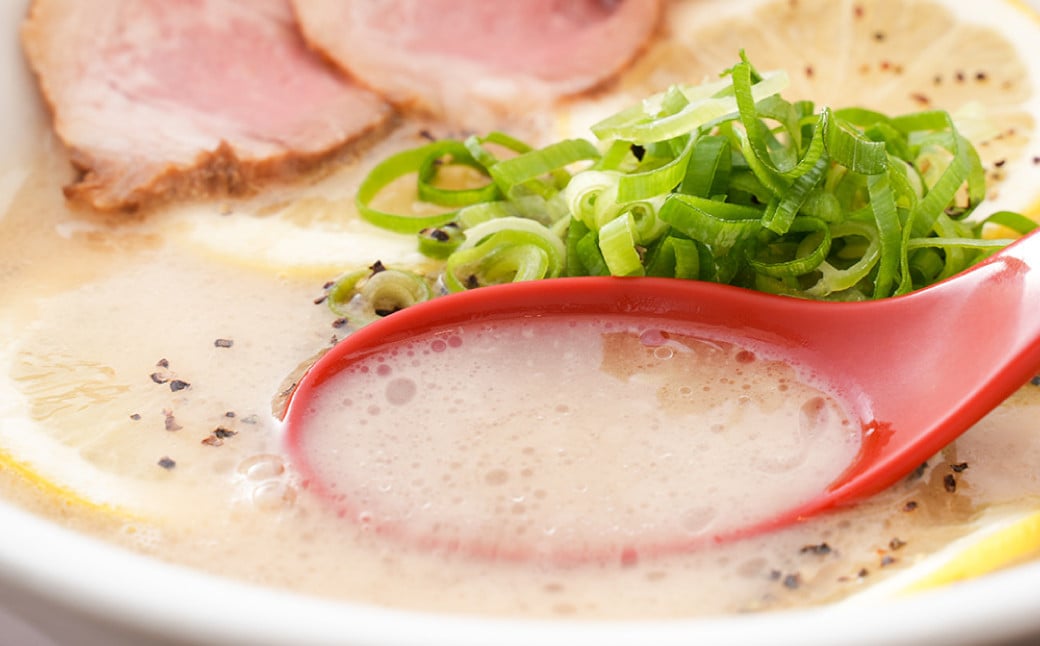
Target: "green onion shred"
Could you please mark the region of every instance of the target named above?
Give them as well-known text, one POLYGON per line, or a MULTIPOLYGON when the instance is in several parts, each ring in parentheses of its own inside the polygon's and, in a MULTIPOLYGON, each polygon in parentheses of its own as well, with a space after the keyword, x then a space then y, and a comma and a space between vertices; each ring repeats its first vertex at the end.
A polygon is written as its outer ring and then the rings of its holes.
MULTIPOLYGON (((944 111, 928 111, 893 117, 861 108, 833 109, 780 97, 788 81, 783 73, 760 74, 741 52, 740 61, 713 82, 696 86, 675 86, 591 126, 598 142, 570 138, 538 149, 498 131, 463 141, 441 140, 394 155, 376 166, 362 184, 355 202, 362 216, 383 229, 419 235, 419 249, 429 257, 444 260, 440 286, 449 292, 514 281, 586 275, 653 276, 722 282, 767 292, 812 299, 861 300, 904 294, 955 274, 1011 242, 981 237, 986 221, 1024 234, 1037 225, 1019 213, 999 212, 982 221, 970 217, 986 194, 980 157, 944 111), (414 172, 419 199, 444 209, 435 216, 385 213, 370 204, 390 182, 414 172), (445 163, 467 165, 489 180, 480 187, 451 190, 437 187, 437 173, 445 163)), ((362 319, 373 316, 379 301, 399 307, 430 297, 426 282, 402 277, 407 271, 346 274, 328 293, 333 310, 362 319), (369 292, 365 307, 356 305, 360 293, 369 292)))

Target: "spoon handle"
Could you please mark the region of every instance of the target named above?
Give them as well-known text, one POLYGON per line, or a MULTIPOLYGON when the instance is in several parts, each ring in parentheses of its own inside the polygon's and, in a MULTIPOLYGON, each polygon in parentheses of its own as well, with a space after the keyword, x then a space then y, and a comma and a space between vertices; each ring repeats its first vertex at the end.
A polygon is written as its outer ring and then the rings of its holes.
POLYGON ((827 493, 828 506, 874 493, 894 482, 949 444, 1040 371, 1040 235, 1033 233, 971 269, 934 286, 906 296, 867 304, 869 309, 859 312, 862 322, 847 326, 840 343, 861 349, 852 353, 854 360, 837 358, 842 370, 851 375, 858 392, 870 393, 859 401, 865 431, 863 451, 859 461, 827 493))

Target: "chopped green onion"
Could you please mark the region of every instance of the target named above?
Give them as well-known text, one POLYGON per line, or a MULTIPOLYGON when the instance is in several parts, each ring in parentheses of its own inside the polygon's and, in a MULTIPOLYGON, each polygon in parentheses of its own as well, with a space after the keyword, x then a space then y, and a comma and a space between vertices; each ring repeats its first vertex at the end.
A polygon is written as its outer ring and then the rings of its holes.
POLYGON ((518 217, 505 217, 486 221, 465 231, 466 239, 448 259, 444 275, 444 282, 447 289, 454 292, 492 284, 557 277, 563 272, 566 250, 563 241, 546 227, 532 220, 518 217))
POLYGON ((418 235, 420 252, 428 257, 442 259, 446 258, 458 248, 465 238, 459 225, 455 223, 449 223, 442 226, 423 229, 418 235))
MULTIPOLYGON (((697 86, 680 86, 680 90, 688 101, 686 106, 674 114, 659 114, 660 103, 665 93, 648 98, 641 103, 604 120, 592 126, 593 133, 601 139, 622 139, 637 144, 653 143, 688 134, 713 121, 735 115, 737 111, 736 99, 726 91, 732 89, 732 80, 727 80, 698 90, 697 86), (715 90, 712 94, 705 96, 707 90, 715 90)), ((780 92, 789 84, 786 72, 776 72, 768 75, 751 89, 756 102, 780 92)))
POLYGON ((1003 226, 1023 235, 1032 231, 1037 228, 1038 224, 1037 222, 1021 214, 1008 211, 999 211, 989 216, 984 222, 1003 226))
POLYGON ((489 168, 492 177, 504 194, 509 195, 519 186, 531 186, 530 182, 537 181, 541 176, 552 175, 554 188, 558 190, 564 187, 570 178, 570 173, 551 175, 565 170, 567 166, 580 161, 597 160, 600 155, 598 149, 588 141, 580 139, 571 139, 555 143, 540 149, 530 151, 509 159, 500 161, 489 168))
POLYGON ((507 134, 496 131, 482 137, 474 135, 466 139, 463 144, 472 157, 486 168, 490 168, 500 160, 484 146, 488 143, 494 144, 516 153, 526 153, 532 150, 531 146, 507 134))
POLYGON ((433 215, 421 216, 410 214, 398 214, 382 211, 371 206, 371 202, 389 185, 396 180, 411 173, 417 173, 429 158, 438 159, 447 149, 442 142, 435 142, 430 144, 398 153, 384 160, 371 170, 359 187, 355 200, 356 207, 363 218, 379 227, 400 233, 415 233, 424 228, 438 226, 451 221, 455 215, 454 210, 433 215))
POLYGON ((358 192, 358 210, 371 222, 394 231, 419 232, 420 251, 432 258, 445 259, 442 282, 450 292, 510 281, 581 275, 657 276, 718 281, 796 297, 838 300, 880 298, 909 292, 965 269, 1010 241, 981 239, 983 225, 999 225, 1023 235, 1037 224, 1019 213, 1001 212, 984 219, 972 217, 985 195, 985 174, 979 155, 946 112, 934 110, 892 117, 865 108, 819 109, 810 101, 788 101, 779 94, 789 83, 785 72, 758 73, 742 51, 738 62, 715 81, 699 85, 676 85, 591 126, 598 143, 572 138, 537 148, 501 132, 433 143, 395 155, 373 169, 358 192), (391 182, 415 172, 420 201, 452 210, 434 215, 388 214, 372 208, 372 199, 391 182), (453 191, 437 185, 437 172, 447 164, 466 166, 491 179, 487 184, 453 191))
POLYGON ((599 231, 599 246, 605 262, 611 274, 618 276, 634 276, 644 274, 644 269, 640 256, 636 248, 635 222, 631 214, 623 214, 605 224, 599 231))
POLYGON ((467 148, 462 144, 450 140, 431 145, 435 149, 421 161, 418 171, 418 195, 421 200, 446 207, 459 207, 496 200, 498 196, 498 188, 492 183, 477 188, 461 189, 444 189, 433 184, 439 169, 445 163, 444 156, 450 155, 451 163, 471 167, 487 175, 487 169, 471 156, 467 148))
POLYGON ((326 301, 330 309, 357 329, 377 319, 432 297, 432 291, 424 278, 412 272, 385 268, 378 262, 372 268, 350 272, 340 277, 328 288, 326 301))

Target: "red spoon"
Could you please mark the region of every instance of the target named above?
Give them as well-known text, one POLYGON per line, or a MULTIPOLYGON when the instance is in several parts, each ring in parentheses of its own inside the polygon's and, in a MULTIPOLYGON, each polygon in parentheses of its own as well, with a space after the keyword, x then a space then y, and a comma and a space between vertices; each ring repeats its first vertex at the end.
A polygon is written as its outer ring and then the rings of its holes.
MULTIPOLYGON (((554 315, 635 315, 652 319, 681 321, 726 331, 726 335, 772 346, 854 396, 849 409, 864 414, 862 448, 853 463, 820 494, 789 509, 777 509, 774 517, 713 539, 724 540, 790 524, 814 514, 873 494, 901 479, 965 431, 1038 372, 1040 362, 1040 234, 1032 234, 960 275, 909 295, 870 302, 828 303, 775 296, 712 283, 656 278, 570 278, 488 287, 436 299, 403 310, 357 331, 334 347, 304 376, 292 396, 285 420, 287 446, 294 462, 314 490, 332 495, 310 469, 310 456, 304 447, 309 416, 318 392, 329 378, 374 352, 444 328, 474 322, 554 315)), ((694 543, 677 541, 648 551, 665 552, 690 548, 694 543)), ((581 559, 581 554, 555 554, 568 560, 581 559)), ((470 552, 486 552, 476 540, 470 552)), ((505 556, 521 558, 526 554, 507 552, 505 556)))

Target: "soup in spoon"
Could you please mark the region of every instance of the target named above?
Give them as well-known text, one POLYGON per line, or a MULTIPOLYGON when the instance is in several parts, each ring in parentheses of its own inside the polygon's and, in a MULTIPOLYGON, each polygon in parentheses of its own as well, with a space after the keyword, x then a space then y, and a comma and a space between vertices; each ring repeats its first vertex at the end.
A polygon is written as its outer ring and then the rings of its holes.
POLYGON ((456 550, 479 557, 561 562, 622 561, 691 549, 753 528, 817 495, 855 460, 860 444, 860 427, 835 397, 809 382, 790 365, 763 351, 737 346, 691 324, 630 317, 555 314, 471 323, 428 331, 406 341, 386 345, 340 369, 319 362, 310 397, 292 402, 289 441, 298 467, 341 512, 363 528, 430 548, 456 550))

